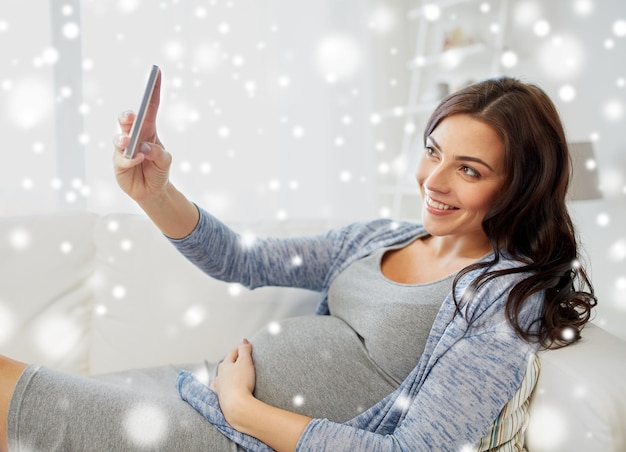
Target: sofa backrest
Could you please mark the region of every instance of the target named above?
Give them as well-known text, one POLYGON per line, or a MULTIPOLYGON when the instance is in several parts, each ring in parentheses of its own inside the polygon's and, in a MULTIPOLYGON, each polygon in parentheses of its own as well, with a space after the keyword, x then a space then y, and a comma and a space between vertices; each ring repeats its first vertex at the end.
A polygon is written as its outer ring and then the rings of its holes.
POLYGON ((151 222, 139 215, 107 215, 99 220, 95 227, 96 260, 94 282, 96 288, 94 302, 93 341, 90 357, 90 372, 99 373, 135 367, 155 366, 170 362, 179 363, 218 360, 244 337, 248 337, 274 320, 290 316, 312 313, 318 296, 311 292, 293 289, 261 288, 252 292, 237 284, 229 284, 212 279, 195 267, 180 254, 151 222))
POLYGON ((16 359, 42 363, 55 368, 81 374, 89 373, 88 358, 91 346, 91 323, 93 300, 91 280, 94 271, 96 250, 93 239, 93 231, 98 218, 95 214, 83 213, 62 213, 60 214, 0 219, 0 352, 16 359))

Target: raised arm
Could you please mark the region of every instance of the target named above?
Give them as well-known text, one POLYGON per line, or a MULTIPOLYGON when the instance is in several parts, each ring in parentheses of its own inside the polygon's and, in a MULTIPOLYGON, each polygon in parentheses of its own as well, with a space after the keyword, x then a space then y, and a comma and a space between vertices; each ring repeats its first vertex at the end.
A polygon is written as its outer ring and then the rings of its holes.
POLYGON ((126 111, 118 117, 121 133, 114 138, 114 154, 113 158, 115 174, 119 185, 139 205, 166 236, 173 238, 181 238, 189 234, 194 228, 198 221, 198 212, 196 208, 181 192, 176 189, 169 179, 169 170, 172 159, 171 155, 165 150, 158 136, 156 126, 156 118, 160 100, 161 76, 159 72, 152 98, 147 110, 140 138, 141 144, 134 158, 130 159, 123 157, 122 153, 129 143, 129 134, 136 115, 132 111, 126 111))

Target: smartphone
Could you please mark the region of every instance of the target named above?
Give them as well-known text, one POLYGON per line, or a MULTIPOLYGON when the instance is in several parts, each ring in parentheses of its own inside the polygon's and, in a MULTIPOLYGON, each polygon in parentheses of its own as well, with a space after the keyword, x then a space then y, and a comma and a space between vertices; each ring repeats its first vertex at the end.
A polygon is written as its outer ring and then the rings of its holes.
POLYGON ((130 133, 130 139, 128 147, 124 150, 123 154, 125 158, 131 159, 135 156, 136 149, 139 143, 139 139, 148 106, 152 97, 157 78, 160 70, 158 66, 153 65, 146 85, 144 94, 138 111, 130 133))

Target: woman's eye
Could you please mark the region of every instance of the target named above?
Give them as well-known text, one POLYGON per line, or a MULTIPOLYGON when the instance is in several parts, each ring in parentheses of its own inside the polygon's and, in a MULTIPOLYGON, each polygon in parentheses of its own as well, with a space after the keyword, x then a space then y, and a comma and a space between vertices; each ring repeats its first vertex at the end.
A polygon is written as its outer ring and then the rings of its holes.
POLYGON ((462 169, 463 172, 469 176, 473 178, 479 178, 480 176, 480 174, 472 168, 467 166, 463 166, 462 169))
POLYGON ((426 146, 425 149, 426 154, 430 156, 434 156, 437 154, 435 149, 434 148, 430 146, 426 146))

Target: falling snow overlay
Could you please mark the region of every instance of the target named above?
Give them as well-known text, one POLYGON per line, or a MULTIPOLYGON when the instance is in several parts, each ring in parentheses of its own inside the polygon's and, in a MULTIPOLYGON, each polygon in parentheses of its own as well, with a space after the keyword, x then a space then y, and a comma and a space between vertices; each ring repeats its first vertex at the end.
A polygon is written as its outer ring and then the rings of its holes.
MULTIPOLYGON (((21 279, 0 276, 0 352, 15 347, 15 338, 27 330, 28 344, 22 344, 37 360, 60 364, 67 355, 78 356, 88 334, 87 319, 102 325, 129 314, 150 319, 151 312, 134 311, 136 299, 151 296, 169 315, 134 344, 148 348, 155 338, 194 337, 215 324, 234 321, 237 306, 256 312, 248 290, 238 284, 224 284, 219 294, 233 306, 227 319, 217 319, 213 305, 199 297, 181 297, 187 276, 161 276, 162 294, 145 289, 155 275, 143 275, 143 259, 153 258, 147 237, 137 237, 115 213, 142 213, 118 188, 111 166, 112 138, 118 132, 117 117, 122 110, 137 109, 148 70, 155 63, 164 70, 158 133, 174 159, 171 179, 190 198, 224 220, 254 224, 279 223, 287 230, 292 221, 338 224, 378 217, 420 219, 420 202, 415 193, 414 171, 424 122, 443 92, 495 72, 512 75, 542 85, 556 103, 570 141, 592 141, 596 157, 585 162, 586 169, 599 174, 602 198, 569 203, 583 246, 580 261, 589 268, 599 302, 593 321, 619 337, 626 338, 626 78, 626 2, 619 0, 509 0, 507 21, 499 21, 499 0, 474 0, 449 9, 443 1, 321 0, 312 2, 217 0, 159 0, 70 0, 62 2, 5 0, 0 8, 0 131, 6 145, 0 172, 0 219, 11 224, 0 238, 0 265, 23 270, 21 279), (78 237, 93 224, 86 221, 73 231, 39 229, 32 216, 75 212, 111 215, 98 227, 98 240, 107 245, 107 254, 98 254, 98 268, 91 268, 93 244, 78 237), (37 300, 41 289, 60 303, 33 321, 19 309, 25 298, 37 300), (420 68, 420 105, 408 105, 415 69, 420 68), (390 189, 401 180, 404 206, 397 210, 390 189), (426 48, 416 49, 421 17, 427 25, 426 48), (48 255, 52 264, 34 269, 31 262, 48 255), (84 287, 97 288, 100 297, 92 301, 84 287), (57 279, 38 288, 33 280, 57 279), (412 151, 405 156, 401 151, 405 142, 412 151), (77 299, 80 309, 67 308, 77 299)), ((169 423, 153 406, 142 406, 128 413, 125 425, 139 447, 151 448, 169 423)), ((557 407, 544 406, 534 421, 545 426, 546 447, 560 444, 569 432, 557 407)), ((241 232, 241 247, 253 247, 262 234, 247 225, 241 232)), ((271 335, 280 335, 281 323, 271 317, 265 326, 271 335)), ((307 264, 300 255, 287 258, 293 272, 307 264)), ((572 397, 587 397, 588 387, 571 388, 572 397)), ((308 402, 293 393, 293 405, 308 402)), ((189 276, 195 289, 202 284, 189 276)))

